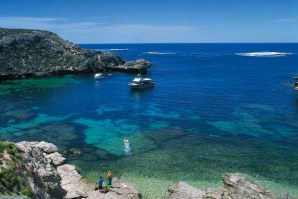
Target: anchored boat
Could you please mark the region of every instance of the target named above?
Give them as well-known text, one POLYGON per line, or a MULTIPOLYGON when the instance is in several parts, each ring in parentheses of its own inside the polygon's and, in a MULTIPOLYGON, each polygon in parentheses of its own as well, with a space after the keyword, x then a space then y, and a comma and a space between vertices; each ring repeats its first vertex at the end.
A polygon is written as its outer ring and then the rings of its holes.
POLYGON ((100 79, 104 77, 102 73, 97 73, 94 75, 94 79, 100 79))
POLYGON ((155 83, 151 78, 144 78, 139 74, 138 73, 137 77, 136 77, 127 85, 129 86, 133 89, 141 89, 154 87, 155 83))
POLYGON ((294 84, 294 89, 297 90, 298 90, 298 76, 295 76, 294 79, 295 79, 294 84))

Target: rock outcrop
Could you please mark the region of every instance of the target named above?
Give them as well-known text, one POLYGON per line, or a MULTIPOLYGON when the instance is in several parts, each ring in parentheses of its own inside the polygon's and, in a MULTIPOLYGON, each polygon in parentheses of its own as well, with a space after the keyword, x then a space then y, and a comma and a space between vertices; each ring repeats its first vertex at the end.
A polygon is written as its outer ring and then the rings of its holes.
MULTIPOLYGON (((7 143, 0 145, 0 160, 2 161, 0 165, 0 175, 2 170, 8 170, 13 160, 16 174, 20 177, 26 186, 31 191, 28 196, 41 199, 58 199, 62 198, 67 199, 87 198, 92 199, 98 198, 107 199, 139 199, 138 193, 134 184, 113 177, 113 187, 106 193, 102 193, 95 189, 96 185, 86 181, 77 171, 74 165, 65 164, 65 158, 58 152, 58 148, 53 144, 45 142, 27 142, 23 141, 16 144, 11 143, 7 143)), ((227 173, 222 176, 222 180, 224 185, 222 188, 215 188, 202 190, 191 186, 184 182, 180 182, 168 186, 169 195, 162 198, 165 199, 273 199, 278 198, 272 193, 265 189, 242 174, 237 173, 231 174, 227 173)), ((28 198, 25 196, 9 196, 15 193, 10 192, 5 188, 7 181, 3 184, 0 177, 0 194, 7 194, 6 198, 28 198)), ((22 195, 22 192, 18 191, 16 194, 22 195)), ((283 198, 291 198, 287 196, 283 198)))
POLYGON ((241 174, 236 173, 234 174, 223 174, 222 179, 224 184, 224 188, 214 189, 210 189, 202 190, 195 188, 184 182, 180 182, 175 184, 170 185, 168 189, 170 195, 162 199, 194 199, 275 199, 276 197, 270 192, 266 190, 259 185, 249 179, 241 174))
POLYGON ((65 160, 57 151, 58 149, 55 145, 44 142, 27 142, 23 141, 16 144, 21 153, 20 154, 21 161, 17 166, 19 174, 25 179, 25 183, 31 190, 35 198, 45 199, 56 198, 63 198, 67 199, 78 198, 88 198, 93 199, 97 198, 110 199, 139 199, 138 194, 134 185, 119 179, 113 177, 113 188, 110 189, 108 193, 101 193, 95 190, 95 184, 87 183, 83 178, 76 170, 75 166, 67 164, 63 164, 65 160))
POLYGON ((0 28, 0 79, 13 78, 25 76, 41 76, 54 74, 77 73, 84 73, 104 71, 109 70, 113 71, 138 72, 142 71, 144 72, 151 66, 150 62, 143 60, 138 60, 131 62, 124 61, 121 57, 108 52, 102 52, 86 50, 79 47, 70 42, 64 40, 54 33, 46 31, 36 30, 14 29, 8 29, 0 28))
POLYGON ((125 62, 123 65, 115 66, 114 69, 115 71, 115 69, 121 71, 129 71, 133 72, 135 71, 139 71, 140 73, 147 70, 151 65, 151 63, 150 62, 145 60, 141 58, 142 59, 139 59, 132 61, 125 62))

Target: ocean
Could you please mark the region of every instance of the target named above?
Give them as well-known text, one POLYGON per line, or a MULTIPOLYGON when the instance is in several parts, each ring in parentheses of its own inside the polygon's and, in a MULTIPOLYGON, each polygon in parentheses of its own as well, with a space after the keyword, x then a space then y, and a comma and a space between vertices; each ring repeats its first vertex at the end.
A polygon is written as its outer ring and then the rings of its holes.
POLYGON ((144 76, 152 78, 156 83, 155 87, 141 91, 132 91, 127 84, 134 78, 135 74, 107 71, 102 79, 94 81, 93 74, 69 75, 4 81, 0 82, 0 140, 19 141, 48 141, 58 146, 61 153, 72 148, 80 154, 67 155, 67 162, 75 165, 83 176, 94 182, 100 176, 105 176, 110 169, 116 177, 125 179, 135 184, 144 198, 159 198, 167 193, 167 185, 174 182, 185 181, 194 186, 201 188, 222 186, 221 175, 228 172, 240 172, 245 174, 272 191, 281 195, 288 193, 298 198, 298 91, 293 89, 293 76, 298 75, 298 44, 279 43, 275 44, 266 44, 80 44, 81 47, 97 51, 107 51, 120 55, 126 60, 143 58, 154 64, 144 76), (123 139, 129 139, 129 149, 124 144, 123 139))

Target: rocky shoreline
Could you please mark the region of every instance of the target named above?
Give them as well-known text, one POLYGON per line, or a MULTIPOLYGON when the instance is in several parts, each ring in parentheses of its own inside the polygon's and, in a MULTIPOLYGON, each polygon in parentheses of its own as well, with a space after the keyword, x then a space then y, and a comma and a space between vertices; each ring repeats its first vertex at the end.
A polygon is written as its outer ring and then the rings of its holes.
POLYGON ((40 30, 12 29, 0 28, 0 79, 6 79, 35 76, 43 76, 65 74, 92 73, 108 71, 117 71, 138 73, 142 72, 145 73, 147 69, 151 67, 151 63, 143 59, 140 59, 132 61, 126 61, 119 56, 108 52, 93 51, 80 48, 72 43, 64 40, 54 33, 47 31, 40 30))
MULTIPOLYGON (((87 182, 77 171, 74 165, 66 164, 65 159, 58 151, 58 148, 53 144, 45 142, 28 142, 24 141, 15 144, 18 150, 18 157, 19 161, 15 161, 16 167, 16 173, 23 179, 26 186, 30 189, 32 197, 41 199, 60 198, 70 199, 79 198, 92 198, 120 199, 124 198, 129 199, 139 199, 138 194, 134 185, 126 181, 115 178, 113 178, 113 188, 110 189, 108 193, 101 193, 94 188, 98 185, 94 183, 87 182)), ((2 158, 5 162, 8 158, 2 158)))
MULTIPOLYGON (((58 148, 53 144, 45 142, 28 142, 24 141, 15 144, 18 151, 13 158, 4 148, 0 154, 0 172, 10 165, 8 162, 14 160, 17 175, 23 179, 26 186, 31 192, 31 197, 44 199, 57 198, 73 199, 76 198, 88 198, 93 199, 97 198, 110 199, 138 199, 142 197, 137 191, 136 186, 132 183, 113 177, 113 186, 108 193, 101 193, 94 188, 98 185, 86 181, 77 171, 74 165, 65 163, 66 159, 58 152, 58 148)), ((201 190, 191 186, 185 182, 181 182, 170 185, 168 189, 169 195, 162 198, 165 199, 242 199, 273 199, 278 198, 272 193, 241 174, 237 173, 235 174, 223 174, 222 179, 224 186, 223 188, 201 190)), ((5 184, 0 184, 0 194, 8 196, 13 194, 1 191, 5 184)), ((289 198, 287 195, 283 198, 289 198)))

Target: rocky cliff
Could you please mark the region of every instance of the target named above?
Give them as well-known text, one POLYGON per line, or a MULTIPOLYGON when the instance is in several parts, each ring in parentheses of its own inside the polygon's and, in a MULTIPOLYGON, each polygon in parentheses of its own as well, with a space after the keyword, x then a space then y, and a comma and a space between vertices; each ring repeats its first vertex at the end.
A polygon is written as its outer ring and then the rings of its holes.
POLYGON ((12 78, 26 76, 41 76, 54 74, 77 73, 83 73, 105 71, 109 70, 114 71, 136 72, 145 71, 151 66, 151 63, 143 59, 127 62, 119 56, 106 52, 100 52, 83 49, 70 42, 64 40, 54 33, 48 31, 17 29, 8 29, 0 28, 0 78, 12 78))
MULTIPOLYGON (((16 144, 15 152, 8 154, 7 149, 0 151, 0 159, 2 163, 0 165, 0 177, 8 169, 13 169, 14 177, 18 178, 17 180, 22 182, 22 186, 27 186, 26 191, 21 191, 17 188, 12 188, 11 178, 4 181, 0 181, 0 195, 11 195, 15 194, 22 195, 26 195, 33 198, 44 199, 59 199, 63 198, 67 199, 88 198, 93 199, 97 198, 110 199, 139 199, 135 186, 132 184, 116 178, 113 178, 113 188, 110 189, 108 193, 101 193, 95 189, 96 184, 87 183, 76 170, 75 166, 67 164, 65 164, 65 158, 57 152, 58 148, 54 144, 43 142, 25 142, 25 141, 16 144)), ((10 146, 15 146, 12 142, 10 146)))

